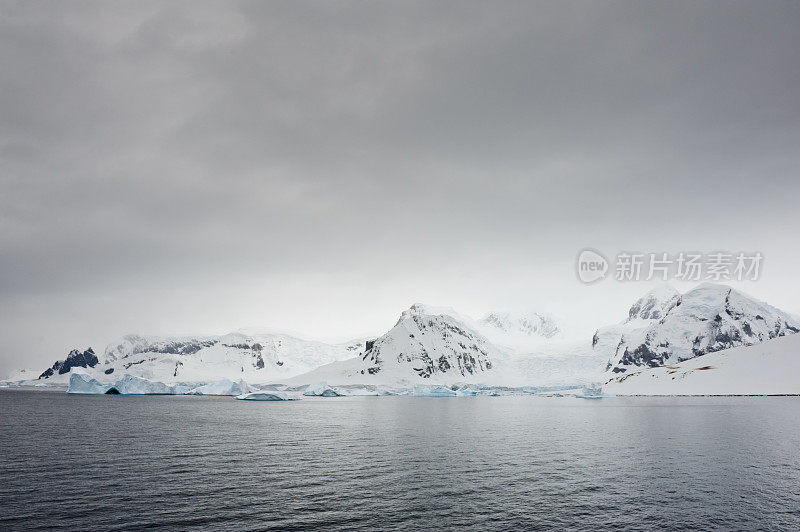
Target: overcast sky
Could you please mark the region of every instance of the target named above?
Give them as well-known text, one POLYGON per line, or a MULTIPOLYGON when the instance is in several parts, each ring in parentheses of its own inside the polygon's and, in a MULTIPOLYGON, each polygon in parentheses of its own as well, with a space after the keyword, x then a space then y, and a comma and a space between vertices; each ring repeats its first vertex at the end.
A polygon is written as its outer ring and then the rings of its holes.
POLYGON ((103 349, 106 343, 126 333, 224 333, 244 326, 286 328, 317 337, 342 338, 380 333, 391 327, 402 310, 417 301, 449 306, 476 317, 491 309, 540 309, 594 326, 619 321, 648 284, 607 280, 587 287, 575 279, 575 255, 588 245, 612 256, 620 251, 757 250, 765 254, 762 279, 736 286, 787 311, 800 312, 800 213, 800 2, 433 2, 396 1, 244 2, 9 2, 0 3, 0 375, 23 365, 41 369, 74 347, 103 349))

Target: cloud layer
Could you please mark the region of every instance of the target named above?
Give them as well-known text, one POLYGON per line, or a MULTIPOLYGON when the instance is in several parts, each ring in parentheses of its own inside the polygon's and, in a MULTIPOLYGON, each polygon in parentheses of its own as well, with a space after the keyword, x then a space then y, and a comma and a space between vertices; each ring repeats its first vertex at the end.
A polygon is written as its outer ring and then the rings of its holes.
POLYGON ((402 308, 418 299, 479 312, 495 307, 596 306, 601 320, 646 288, 642 286, 578 286, 571 268, 576 252, 589 245, 606 251, 761 250, 767 265, 764 282, 744 289, 796 311, 798 249, 792 242, 800 227, 796 210, 800 164, 800 6, 792 3, 594 2, 190 2, 2 2, 0 13, 0 299, 1 372, 127 332, 223 331, 243 325, 275 325, 323 335, 367 334, 387 327, 402 308))

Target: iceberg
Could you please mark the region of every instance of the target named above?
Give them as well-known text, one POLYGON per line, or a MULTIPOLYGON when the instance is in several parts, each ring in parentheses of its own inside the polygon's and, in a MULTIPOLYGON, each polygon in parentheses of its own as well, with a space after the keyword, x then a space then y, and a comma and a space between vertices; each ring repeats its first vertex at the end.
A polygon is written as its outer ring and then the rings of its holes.
POLYGON ((101 383, 86 373, 72 370, 70 377, 69 386, 66 393, 75 394, 105 394, 109 390, 109 386, 101 383))
POLYGON ((120 394, 127 395, 173 395, 175 392, 174 388, 158 381, 151 381, 138 377, 126 373, 122 378, 115 383, 108 391, 112 393, 112 389, 120 394))
POLYGON ((183 383, 177 383, 173 385, 172 384, 173 394, 178 395, 185 395, 189 393, 196 388, 196 386, 190 385, 183 383))
POLYGON ((412 395, 420 397, 454 397, 458 394, 456 392, 448 388, 440 386, 430 388, 424 387, 415 387, 412 395))
POLYGON ((583 387, 574 397, 588 399, 600 399, 604 396, 602 388, 598 385, 591 385, 583 387))
POLYGON ((320 382, 312 385, 309 385, 303 395, 306 396, 335 397, 341 396, 342 394, 328 386, 326 382, 320 382))
POLYGON ((281 401, 298 400, 299 398, 293 395, 278 391, 254 391, 256 392, 245 393, 234 397, 238 400, 261 401, 281 401))
POLYGON ((366 388, 359 388, 349 389, 345 391, 345 395, 352 396, 376 396, 381 395, 377 390, 373 390, 366 388))
POLYGON ((228 396, 237 396, 250 393, 257 390, 243 380, 235 382, 227 379, 223 379, 218 381, 208 383, 190 390, 184 393, 191 395, 205 395, 228 396))

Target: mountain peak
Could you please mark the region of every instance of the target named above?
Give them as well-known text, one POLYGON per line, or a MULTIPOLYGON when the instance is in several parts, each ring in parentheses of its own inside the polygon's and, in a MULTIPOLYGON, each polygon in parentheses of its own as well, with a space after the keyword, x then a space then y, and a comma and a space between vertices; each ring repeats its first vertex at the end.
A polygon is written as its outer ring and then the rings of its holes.
POLYGON ((406 316, 415 315, 446 315, 453 316, 457 315, 454 309, 447 307, 440 307, 418 302, 412 305, 406 310, 402 312, 401 316, 406 315, 406 316))
POLYGON ((39 377, 39 379, 47 379, 57 374, 62 375, 69 373, 72 368, 91 368, 96 366, 99 362, 98 358, 91 347, 83 352, 77 349, 73 349, 64 360, 57 361, 49 368, 44 371, 39 377))
POLYGON ((628 321, 639 319, 644 320, 658 320, 663 318, 669 311, 680 303, 681 299, 681 294, 669 284, 664 283, 656 286, 639 299, 630 307, 629 312, 628 321))
POLYGON ((400 372, 407 378, 414 374, 422 378, 465 378, 491 369, 494 349, 479 333, 450 313, 422 306, 415 305, 403 313, 397 324, 383 336, 375 340, 361 358, 368 366, 361 370, 362 374, 376 374, 383 371, 400 372))

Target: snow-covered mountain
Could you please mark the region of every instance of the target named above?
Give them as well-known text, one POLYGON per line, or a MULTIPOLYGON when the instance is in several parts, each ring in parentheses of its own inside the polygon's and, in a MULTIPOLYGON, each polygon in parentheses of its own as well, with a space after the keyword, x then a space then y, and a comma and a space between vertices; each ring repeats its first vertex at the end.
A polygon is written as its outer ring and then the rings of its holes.
POLYGON ((633 369, 623 374, 614 374, 603 387, 604 392, 619 395, 743 395, 800 394, 800 335, 791 335, 764 341, 758 344, 735 347, 692 358, 686 361, 654 368, 644 367, 633 369))
POLYGON ((361 340, 340 344, 329 344, 301 339, 285 334, 245 334, 236 332, 221 336, 193 337, 173 337, 167 338, 136 335, 128 335, 108 346, 102 357, 89 360, 86 356, 92 349, 82 354, 73 351, 65 361, 57 362, 40 377, 43 382, 66 383, 71 367, 91 368, 91 373, 106 379, 113 379, 125 374, 141 378, 165 382, 213 382, 221 379, 240 380, 256 383, 265 383, 285 379, 335 361, 346 359, 363 350, 364 344, 361 340))
POLYGON ((800 323, 791 315, 724 285, 705 283, 682 295, 667 287, 660 287, 644 296, 630 308, 628 320, 618 325, 599 329, 593 338, 593 349, 610 354, 606 369, 614 373, 623 373, 643 367, 655 367, 671 364, 732 347, 753 344, 800 331, 800 323))
MULTIPOLYGON (((562 366, 558 353, 553 359, 549 343, 562 340, 557 320, 544 313, 491 312, 478 321, 452 309, 416 304, 403 313, 393 328, 374 341, 357 341, 335 344, 304 340, 288 334, 242 330, 222 336, 199 336, 165 337, 129 335, 107 346, 103 353, 91 360, 77 351, 44 372, 37 383, 66 385, 71 366, 88 369, 91 377, 110 382, 126 374, 163 383, 196 383, 243 379, 252 383, 286 382, 297 376, 325 367, 320 374, 333 369, 326 366, 335 362, 335 383, 360 382, 369 383, 483 381, 491 372, 495 381, 508 374, 515 382, 542 373, 548 376, 557 375, 560 383, 572 371, 569 362, 562 366), (503 372, 492 372, 498 361, 503 362, 503 372), (511 359, 519 354, 522 365, 514 366, 511 359), (527 355, 536 352, 537 362, 529 363, 527 355)), ((18 372, 11 381, 32 383, 31 373, 18 372)))
MULTIPOLYGON (((71 366, 89 369, 91 377, 110 382, 126 374, 163 383, 193 383, 212 382, 220 379, 243 380, 253 383, 286 382, 297 376, 320 368, 321 372, 334 371, 335 375, 327 380, 341 384, 351 382, 395 384, 399 382, 451 382, 484 381, 499 360, 505 359, 516 351, 511 347, 532 342, 537 345, 556 336, 559 331, 552 318, 538 313, 517 314, 494 311, 481 320, 474 320, 451 309, 416 304, 404 312, 393 328, 375 340, 330 344, 299 339, 291 335, 248 331, 219 336, 164 337, 129 335, 107 346, 104 352, 89 363, 79 361, 81 353, 71 353, 67 360, 58 362, 44 373, 39 381, 50 384, 66 384, 71 366), (492 336, 496 344, 486 338, 483 331, 492 336)), ((557 364, 549 362, 547 372, 558 371, 557 364)), ((516 352, 528 353, 527 346, 516 352)), ((507 362, 504 369, 511 371, 507 362)))
POLYGON ((352 359, 328 365, 292 380, 305 383, 320 381, 334 382, 338 384, 361 383, 404 384, 431 381, 438 383, 484 381, 492 370, 498 358, 503 358, 501 351, 467 323, 468 319, 456 319, 454 311, 416 304, 402 313, 398 321, 387 333, 373 341, 367 341, 365 353, 352 359))

